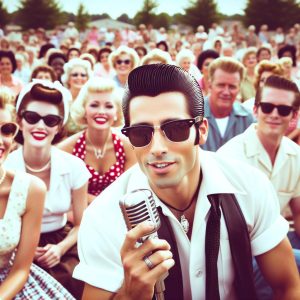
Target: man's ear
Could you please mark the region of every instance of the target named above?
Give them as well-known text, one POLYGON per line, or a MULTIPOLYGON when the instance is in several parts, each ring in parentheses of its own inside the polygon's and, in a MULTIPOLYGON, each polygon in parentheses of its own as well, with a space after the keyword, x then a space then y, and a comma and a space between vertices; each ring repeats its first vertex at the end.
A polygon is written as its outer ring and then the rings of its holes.
POLYGON ((205 118, 204 117, 202 123, 199 125, 199 129, 198 127, 200 137, 199 138, 199 145, 201 145, 205 144, 208 136, 209 124, 207 119, 205 118))
POLYGON ((259 106, 255 105, 253 107, 253 114, 257 120, 258 112, 258 107, 259 106))

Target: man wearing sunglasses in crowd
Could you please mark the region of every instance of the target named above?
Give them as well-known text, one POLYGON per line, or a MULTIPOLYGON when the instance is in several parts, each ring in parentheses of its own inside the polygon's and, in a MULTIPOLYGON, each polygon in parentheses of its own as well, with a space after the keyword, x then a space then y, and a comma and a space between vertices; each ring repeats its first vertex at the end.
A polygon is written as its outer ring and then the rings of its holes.
MULTIPOLYGON (((165 300, 184 299, 210 299, 249 299, 248 294, 237 298, 235 281, 238 276, 234 267, 224 218, 217 201, 211 200, 215 194, 234 193, 247 224, 245 231, 249 231, 252 254, 256 256, 262 272, 274 290, 277 299, 300 299, 299 278, 291 247, 286 237, 288 223, 280 214, 273 187, 264 174, 246 164, 242 167, 228 159, 219 158, 215 153, 202 150, 199 146, 206 142, 208 131, 208 122, 204 117, 204 103, 201 90, 196 80, 185 71, 173 65, 161 64, 153 64, 139 67, 133 70, 129 76, 123 99, 123 108, 125 127, 121 130, 130 140, 139 163, 124 173, 99 196, 86 210, 80 228, 78 244, 80 262, 72 276, 86 282, 82 300, 107 299, 152 299, 156 282, 168 271, 169 275, 165 280, 165 300), (163 228, 169 232, 168 238, 149 239, 139 245, 140 238, 150 233, 154 227, 153 223, 143 222, 128 231, 118 202, 127 194, 138 189, 151 190, 160 215, 162 225, 158 232, 159 238, 163 228), (214 259, 210 254, 215 251, 214 259), (212 241, 211 236, 217 237, 212 241)), ((252 276, 251 267, 247 275, 252 276)))
MULTIPOLYGON (((290 216, 290 212, 292 212, 295 230, 288 233, 291 244, 294 249, 300 249, 300 147, 284 135, 289 125, 289 123, 298 113, 300 102, 300 96, 298 88, 296 84, 282 77, 272 75, 267 79, 263 88, 257 92, 255 99, 254 113, 257 119, 257 123, 252 125, 243 133, 233 138, 217 151, 225 157, 231 156, 237 159, 250 164, 259 169, 267 175, 276 190, 282 215, 286 217, 290 216)), ((295 250, 294 252, 299 270, 300 270, 300 250, 295 250)), ((264 288, 261 292, 264 294, 271 291, 264 288)))

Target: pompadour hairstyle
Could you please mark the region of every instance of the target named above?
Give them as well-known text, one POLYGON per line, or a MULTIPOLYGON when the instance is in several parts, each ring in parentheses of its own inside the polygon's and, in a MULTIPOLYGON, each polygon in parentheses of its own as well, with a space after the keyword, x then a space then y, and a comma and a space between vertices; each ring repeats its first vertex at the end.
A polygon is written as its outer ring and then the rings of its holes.
POLYGON ((188 107, 191 117, 204 116, 204 101, 201 89, 195 78, 181 68, 174 65, 164 64, 149 64, 151 65, 146 65, 135 68, 129 75, 124 93, 122 106, 125 124, 125 127, 129 126, 130 122, 129 109, 129 105, 132 98, 139 96, 150 96, 154 97, 162 93, 169 92, 180 92, 184 94, 187 100, 188 107))
POLYGON ((294 111, 299 109, 300 101, 300 95, 299 90, 296 84, 293 82, 283 77, 275 75, 271 75, 271 76, 267 78, 263 88, 259 89, 258 90, 255 97, 255 106, 258 106, 261 101, 262 93, 263 89, 267 87, 269 87, 294 92, 295 96, 295 99, 293 103, 293 107, 294 111))

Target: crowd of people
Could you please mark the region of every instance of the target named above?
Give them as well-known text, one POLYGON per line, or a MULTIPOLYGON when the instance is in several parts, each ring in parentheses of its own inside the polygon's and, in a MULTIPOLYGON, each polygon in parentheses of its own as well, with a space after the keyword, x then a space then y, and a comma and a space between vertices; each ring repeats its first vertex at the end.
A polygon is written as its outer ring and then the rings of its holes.
POLYGON ((280 27, 272 33, 265 24, 258 30, 252 25, 245 29, 237 23, 221 26, 215 23, 207 30, 200 24, 195 32, 182 33, 140 24, 137 29, 116 30, 94 26, 85 33, 79 32, 72 21, 49 32, 41 28, 20 32, 0 32, 0 299, 112 299, 152 299, 155 283, 167 270, 170 274, 166 279, 166 299, 210 299, 249 299, 255 294, 258 299, 300 299, 300 121, 299 117, 300 95, 300 25, 296 24, 285 33, 280 27), (219 239, 217 263, 210 269, 206 244, 212 210, 216 206, 210 198, 212 194, 232 194, 243 216, 252 252, 253 287, 249 283, 249 296, 241 298, 242 288, 235 283, 237 274, 222 201, 218 199, 219 239), (151 230, 151 224, 140 224, 128 233, 118 203, 121 197, 136 189, 151 189, 161 217, 170 229, 169 235, 173 238, 146 242, 137 248, 136 243, 151 230), (171 292, 178 279, 182 283, 171 292))

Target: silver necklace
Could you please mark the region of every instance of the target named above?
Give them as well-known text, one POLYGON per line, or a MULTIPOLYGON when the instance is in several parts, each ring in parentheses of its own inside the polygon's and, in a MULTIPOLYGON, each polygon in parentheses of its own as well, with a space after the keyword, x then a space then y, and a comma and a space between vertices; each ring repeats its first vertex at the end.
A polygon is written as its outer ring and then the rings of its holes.
POLYGON ((0 185, 3 183, 6 177, 7 171, 5 170, 3 170, 3 173, 0 179, 0 185))
POLYGON ((44 171, 48 169, 50 165, 51 161, 50 159, 42 168, 38 169, 33 168, 29 166, 25 163, 26 170, 27 168, 30 172, 35 173, 39 173, 44 171))
POLYGON ((95 159, 102 159, 104 157, 106 150, 107 142, 106 144, 107 140, 108 139, 106 139, 103 149, 99 149, 95 147, 95 146, 92 142, 88 136, 87 134, 86 136, 87 138, 91 145, 92 145, 95 157, 97 158, 95 159))
POLYGON ((180 219, 179 221, 182 228, 186 234, 188 233, 189 229, 189 222, 185 215, 185 212, 192 206, 193 202, 197 199, 198 195, 198 194, 202 180, 202 173, 200 170, 200 176, 197 188, 189 204, 183 209, 179 209, 171 205, 160 199, 161 203, 162 202, 168 207, 176 211, 181 213, 180 219))

